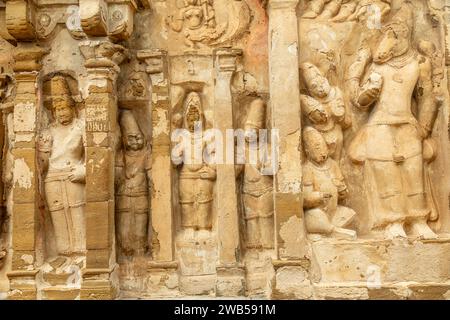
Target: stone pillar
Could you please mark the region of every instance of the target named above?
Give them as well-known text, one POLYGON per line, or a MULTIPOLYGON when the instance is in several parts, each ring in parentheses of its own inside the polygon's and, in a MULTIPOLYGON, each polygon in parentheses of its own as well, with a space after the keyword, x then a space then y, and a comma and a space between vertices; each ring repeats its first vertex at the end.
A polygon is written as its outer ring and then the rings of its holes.
POLYGON ((152 240, 151 249, 153 260, 149 262, 148 271, 154 279, 159 279, 157 289, 163 292, 174 289, 167 282, 178 277, 177 269, 178 265, 174 255, 174 237, 175 231, 172 194, 173 182, 173 167, 171 161, 171 114, 167 52, 157 49, 152 50, 142 50, 137 52, 137 59, 146 63, 146 71, 150 76, 152 88, 151 106, 152 114, 152 155, 151 212, 152 240))
POLYGON ((171 150, 170 129, 171 117, 167 60, 167 52, 160 50, 142 50, 137 53, 137 58, 142 61, 146 62, 147 66, 146 70, 151 79, 152 87, 152 96, 151 100, 152 112, 152 164, 151 217, 153 233, 152 254, 155 262, 169 262, 174 261, 174 226, 172 204, 172 185, 173 167, 171 161, 171 150))
MULTIPOLYGON (((269 16, 269 77, 270 103, 272 110, 272 128, 279 131, 278 141, 271 142, 274 147, 279 146, 278 171, 274 179, 274 202, 276 234, 275 239, 278 260, 274 261, 274 266, 276 270, 274 290, 274 295, 278 294, 282 298, 287 296, 291 290, 295 295, 303 284, 303 280, 299 283, 290 280, 296 275, 295 279, 305 279, 305 285, 310 282, 306 280, 305 260, 307 255, 307 248, 306 235, 303 216, 301 188, 302 177, 301 156, 301 121, 299 79, 298 21, 295 13, 299 0, 269 0, 268 12, 269 16)), ((303 296, 300 292, 298 296, 303 296)))
POLYGON ((14 76, 16 83, 16 95, 14 101, 14 128, 15 142, 13 152, 14 159, 13 172, 13 187, 12 246, 13 250, 12 263, 12 271, 7 274, 10 282, 10 299, 36 299, 36 275, 38 271, 35 266, 36 254, 36 234, 38 226, 38 171, 36 149, 37 119, 40 106, 37 80, 41 66, 39 61, 46 52, 43 48, 28 44, 19 44, 14 53, 14 76))
POLYGON ((236 177, 235 173, 234 156, 227 160, 227 152, 226 135, 226 129, 234 129, 233 122, 233 111, 231 89, 231 83, 232 77, 236 69, 236 64, 237 56, 242 54, 241 50, 233 49, 219 49, 214 52, 216 77, 215 78, 214 128, 218 130, 222 133, 223 141, 223 163, 217 164, 217 173, 215 202, 217 207, 217 224, 219 259, 219 263, 217 269, 217 283, 216 294, 219 296, 225 296, 242 295, 245 289, 244 270, 240 260, 241 253, 240 248, 239 222, 236 187, 236 177))
POLYGON ((116 268, 114 249, 114 171, 115 149, 115 135, 117 123, 117 115, 116 80, 120 69, 118 65, 123 59, 124 47, 105 41, 83 41, 80 45, 80 49, 86 60, 85 65, 88 73, 89 83, 88 89, 89 93, 85 101, 86 119, 86 136, 87 140, 86 153, 86 245, 87 252, 86 261, 86 268, 83 272, 83 280, 81 290, 81 299, 111 299, 115 297, 116 290, 114 281, 116 268))

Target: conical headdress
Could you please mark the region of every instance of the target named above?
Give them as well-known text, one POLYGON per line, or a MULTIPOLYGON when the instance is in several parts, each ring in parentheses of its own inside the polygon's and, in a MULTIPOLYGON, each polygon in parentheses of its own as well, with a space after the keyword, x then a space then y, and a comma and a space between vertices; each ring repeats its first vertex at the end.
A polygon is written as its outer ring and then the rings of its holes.
POLYGON ((258 98, 257 98, 250 103, 250 105, 246 121, 245 126, 249 126, 253 128, 256 128, 261 129, 265 128, 266 118, 266 105, 262 99, 258 98))
POLYGON ((65 77, 60 75, 56 75, 49 80, 44 83, 43 87, 43 91, 46 98, 47 102, 50 102, 49 106, 52 107, 55 105, 51 102, 58 101, 68 101, 70 107, 74 107, 75 104, 73 99, 71 93, 69 86, 65 77))
POLYGON ((313 64, 309 62, 304 62, 306 63, 302 63, 300 67, 302 76, 305 83, 308 83, 316 77, 318 76, 322 76, 322 74, 318 68, 313 64))
POLYGON ((126 136, 129 134, 139 134, 143 135, 134 116, 131 110, 123 110, 121 114, 120 121, 120 125, 122 133, 122 136, 126 136))
POLYGON ((304 129, 303 130, 303 140, 305 149, 309 149, 308 148, 315 139, 319 139, 323 141, 326 144, 325 140, 321 133, 316 129, 313 127, 309 126, 304 129))
POLYGON ((187 116, 189 112, 192 107, 191 102, 192 102, 196 100, 199 102, 196 106, 197 110, 199 113, 200 117, 199 121, 203 123, 203 126, 205 126, 204 121, 204 116, 202 108, 201 98, 198 92, 190 92, 187 96, 184 103, 184 113, 183 117, 184 127, 187 128, 188 126, 187 120, 187 116))

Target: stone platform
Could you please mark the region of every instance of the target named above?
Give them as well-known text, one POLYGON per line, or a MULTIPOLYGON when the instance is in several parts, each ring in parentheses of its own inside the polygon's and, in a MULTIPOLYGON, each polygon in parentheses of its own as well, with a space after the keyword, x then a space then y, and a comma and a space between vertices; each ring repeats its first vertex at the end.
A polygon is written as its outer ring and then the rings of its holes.
POLYGON ((311 243, 314 257, 311 268, 311 276, 314 289, 314 298, 319 299, 450 299, 450 239, 450 235, 441 235, 439 239, 418 241, 414 239, 396 240, 381 240, 361 239, 354 241, 323 239, 311 243))

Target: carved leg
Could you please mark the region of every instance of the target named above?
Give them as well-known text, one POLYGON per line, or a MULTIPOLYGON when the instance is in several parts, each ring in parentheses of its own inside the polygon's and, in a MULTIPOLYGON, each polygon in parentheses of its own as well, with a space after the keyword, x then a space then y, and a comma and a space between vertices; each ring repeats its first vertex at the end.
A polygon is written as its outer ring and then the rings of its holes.
POLYGON ((69 228, 65 214, 64 209, 60 210, 51 211, 51 215, 55 236, 57 251, 59 255, 66 255, 70 254, 70 248, 71 250, 69 234, 68 230, 69 228))
POLYGON ((85 218, 84 211, 84 204, 83 206, 72 208, 70 210, 72 221, 72 227, 70 231, 72 233, 73 245, 72 252, 81 254, 85 252, 86 246, 85 218))
POLYGON ((146 212, 142 212, 144 213, 139 213, 135 214, 135 225, 134 230, 136 241, 135 246, 137 255, 142 255, 146 253, 148 246, 148 239, 147 235, 148 223, 148 213, 146 212))
POLYGON ((374 178, 376 182, 376 193, 369 194, 369 196, 374 196, 373 202, 380 205, 376 207, 375 218, 375 226, 385 228, 387 238, 406 237, 403 226, 406 216, 406 209, 403 196, 402 195, 402 182, 399 166, 393 162, 387 161, 369 161, 373 171, 374 178))
POLYGON ((411 226, 411 231, 413 235, 423 239, 435 239, 438 237, 430 228, 427 223, 428 218, 431 211, 427 206, 426 197, 424 191, 423 160, 421 155, 408 159, 403 163, 402 168, 403 177, 405 181, 405 190, 407 195, 408 215, 407 219, 411 226))
POLYGON ((260 238, 260 231, 259 227, 258 218, 254 217, 252 218, 247 219, 246 223, 247 247, 248 248, 257 248, 261 247, 260 238))
POLYGON ((119 246, 121 250, 124 255, 128 256, 132 255, 133 252, 132 229, 134 217, 130 210, 118 211, 118 238, 119 246))
POLYGON ((352 240, 356 239, 356 231, 352 230, 341 228, 335 226, 330 222, 327 213, 320 209, 312 209, 305 211, 305 220, 307 231, 310 233, 317 233, 332 236, 332 237, 348 239, 352 240))

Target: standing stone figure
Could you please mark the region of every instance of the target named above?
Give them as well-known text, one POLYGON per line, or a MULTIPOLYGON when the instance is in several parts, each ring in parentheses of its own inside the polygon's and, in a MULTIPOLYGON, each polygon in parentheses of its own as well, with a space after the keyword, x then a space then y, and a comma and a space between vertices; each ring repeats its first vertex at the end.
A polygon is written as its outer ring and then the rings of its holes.
POLYGON ((273 171, 271 167, 272 164, 268 155, 272 148, 267 140, 261 143, 259 130, 266 128, 266 104, 262 99, 258 98, 251 102, 249 112, 245 124, 245 131, 254 133, 254 140, 250 142, 250 136, 246 135, 246 146, 245 165, 241 166, 239 170, 243 170, 243 199, 246 224, 247 248, 260 248, 269 249, 274 247, 274 233, 273 216, 274 212, 273 195, 273 171), (248 153, 253 153, 254 162, 248 153))
MULTIPOLYGON (((428 173, 424 168, 424 159, 432 158, 433 149, 429 139, 438 111, 438 97, 433 97, 432 66, 428 58, 420 54, 411 46, 414 16, 410 4, 404 3, 392 20, 383 27, 381 39, 373 54, 373 62, 369 67, 362 88, 357 85, 363 74, 356 76, 356 89, 351 91, 358 93, 355 100, 358 107, 364 110, 374 106, 367 123, 359 132, 349 147, 349 156, 356 164, 364 164, 366 170, 365 179, 370 208, 373 212, 374 220, 374 228, 384 230, 386 238, 406 237, 404 226, 407 226, 413 235, 426 239, 430 239, 438 237, 427 224, 431 214, 430 193, 425 190, 425 178, 428 173), (412 111, 412 106, 417 106, 417 118, 412 111)), ((354 63, 361 64, 361 60, 354 63)), ((362 69, 358 67, 350 70, 362 69)))
POLYGON ((181 210, 181 224, 183 228, 197 230, 210 230, 212 226, 213 192, 214 182, 216 178, 216 172, 215 165, 206 163, 203 156, 205 152, 209 152, 206 143, 203 138, 204 115, 202 109, 201 98, 199 94, 195 92, 190 92, 187 96, 185 100, 183 120, 183 126, 189 132, 189 136, 180 147, 172 151, 173 156, 184 159, 179 172, 179 194, 181 210))
POLYGON ((116 195, 117 225, 118 243, 122 253, 126 256, 138 255, 142 255, 148 250, 148 228, 149 206, 149 191, 151 175, 151 158, 146 146, 144 136, 138 125, 132 111, 126 110, 121 113, 120 126, 122 135, 123 149, 117 153, 116 166, 116 195))
POLYGON ((303 190, 306 227, 309 233, 315 233, 329 235, 336 237, 354 239, 356 238, 356 232, 346 228, 352 223, 356 214, 353 210, 340 204, 348 195, 348 190, 342 174, 337 162, 332 159, 328 156, 328 150, 326 142, 320 132, 312 127, 306 127, 303 131, 303 139, 307 160, 303 167, 303 190))
POLYGON ((76 117, 75 103, 72 97, 66 80, 63 76, 57 75, 44 84, 44 91, 51 99, 51 107, 54 119, 48 129, 44 130, 40 136, 39 147, 39 153, 44 175, 45 197, 51 217, 55 235, 57 252, 59 256, 67 256, 80 255, 85 252, 85 178, 86 171, 85 166, 85 150, 86 142, 84 121, 76 117))
POLYGON ((327 143, 330 152, 330 156, 336 161, 340 161, 343 142, 343 134, 342 130, 348 126, 349 119, 346 115, 346 110, 342 93, 338 87, 331 86, 327 78, 323 76, 319 69, 313 64, 306 62, 301 65, 301 71, 307 90, 310 95, 301 95, 302 109, 304 115, 306 119, 307 124, 312 126, 316 129, 321 132, 327 143))

